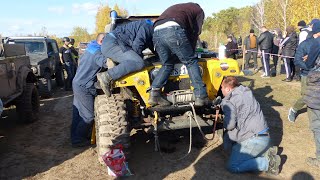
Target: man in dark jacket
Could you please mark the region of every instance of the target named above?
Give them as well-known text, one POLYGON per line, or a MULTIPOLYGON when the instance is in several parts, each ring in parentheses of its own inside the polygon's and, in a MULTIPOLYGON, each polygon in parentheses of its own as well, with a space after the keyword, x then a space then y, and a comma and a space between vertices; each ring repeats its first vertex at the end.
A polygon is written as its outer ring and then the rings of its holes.
POLYGON ((153 52, 153 45, 152 41, 153 31, 153 25, 152 21, 148 20, 142 20, 138 21, 135 21, 118 27, 106 35, 102 44, 101 49, 102 54, 107 58, 111 58, 114 62, 118 63, 116 66, 103 73, 98 73, 97 77, 100 83, 102 89, 107 96, 111 96, 111 87, 113 82, 130 73, 141 70, 144 66, 143 54, 142 51, 148 48, 153 52))
POLYGON ((261 60, 263 67, 264 73, 261 77, 265 78, 269 78, 270 76, 270 54, 268 53, 271 53, 273 45, 273 36, 268 30, 265 26, 262 26, 261 28, 262 32, 259 37, 258 40, 258 44, 259 44, 262 55, 261 60))
POLYGON ((314 39, 311 46, 310 51, 307 58, 306 63, 307 68, 310 69, 307 78, 307 85, 305 93, 304 100, 307 105, 308 109, 308 115, 310 124, 309 125, 314 135, 315 142, 316 146, 316 158, 310 157, 306 160, 308 165, 313 166, 320 168, 320 94, 320 38, 320 22, 313 24, 312 30, 314 39))
POLYGON ((285 36, 286 36, 284 40, 280 43, 280 48, 281 46, 282 50, 281 54, 286 57, 283 57, 286 71, 286 79, 283 81, 289 82, 291 81, 295 74, 295 70, 294 61, 293 63, 296 47, 297 49, 298 41, 297 35, 296 33, 293 26, 288 26, 290 27, 287 27, 285 36))
MULTIPOLYGON (((273 41, 272 54, 276 54, 274 55, 272 55, 273 60, 273 64, 274 68, 273 76, 280 75, 281 73, 281 61, 280 61, 279 60, 279 55, 278 57, 279 51, 279 47, 280 43, 282 40, 283 39, 281 30, 279 29, 281 28, 277 28, 273 31, 274 33, 274 37, 273 41)), ((280 59, 281 60, 281 57, 280 59)))
POLYGON ((204 18, 204 13, 201 7, 195 3, 183 3, 174 5, 165 10, 156 21, 154 27, 154 35, 153 40, 157 52, 162 63, 162 66, 152 83, 149 104, 153 106, 158 105, 169 105, 170 103, 161 97, 161 89, 165 84, 174 68, 174 64, 179 62, 171 56, 173 55, 177 56, 182 63, 186 65, 192 84, 194 88, 195 102, 195 106, 203 106, 208 100, 205 83, 203 83, 197 58, 195 54, 195 49, 198 37, 200 35, 204 18))
POLYGON ((74 71, 75 65, 75 64, 72 57, 72 52, 70 48, 69 47, 70 42, 70 38, 66 37, 63 38, 63 43, 64 43, 62 47, 60 47, 59 51, 60 61, 62 65, 65 69, 67 74, 67 76, 65 84, 65 90, 67 91, 71 91, 72 89, 72 81, 74 77, 75 69, 74 71))
POLYGON ((232 36, 228 36, 227 41, 229 42, 226 45, 226 56, 227 58, 231 58, 236 60, 237 48, 238 50, 237 44, 232 40, 232 36))
POLYGON ((102 41, 105 35, 104 33, 99 33, 95 41, 90 43, 83 54, 80 59, 80 63, 76 74, 73 80, 73 90, 74 94, 73 107, 73 116, 71 128, 71 142, 74 147, 79 147, 83 146, 90 145, 90 138, 92 126, 94 118, 94 98, 96 95, 96 90, 94 86, 94 82, 96 81, 96 75, 102 68, 106 68, 106 58, 102 55, 101 51, 101 47, 102 41))
POLYGON ((251 29, 250 32, 249 36, 246 36, 243 43, 245 56, 245 69, 249 69, 249 62, 251 58, 251 56, 253 56, 254 64, 254 71, 257 71, 258 69, 257 59, 258 47, 258 41, 253 29, 251 29))
POLYGON ((302 109, 305 105, 303 98, 305 94, 305 90, 307 85, 307 76, 309 72, 309 70, 306 66, 305 60, 306 60, 309 51, 310 51, 313 40, 314 42, 313 34, 311 33, 309 33, 306 40, 305 40, 300 44, 299 44, 295 54, 294 62, 295 66, 300 68, 301 70, 300 77, 301 75, 301 96, 294 104, 289 110, 288 116, 288 120, 291 122, 295 122, 297 116, 297 112, 302 109))
POLYGON ((221 86, 221 90, 224 97, 221 104, 222 109, 224 113, 224 127, 227 131, 224 136, 224 149, 228 152, 232 151, 227 165, 228 170, 234 173, 239 173, 253 171, 265 171, 268 173, 276 175, 279 173, 280 157, 277 153, 278 149, 276 146, 270 148, 270 138, 268 129, 269 129, 259 104, 254 97, 251 90, 247 87, 240 85, 235 77, 230 76, 223 79, 221 86))

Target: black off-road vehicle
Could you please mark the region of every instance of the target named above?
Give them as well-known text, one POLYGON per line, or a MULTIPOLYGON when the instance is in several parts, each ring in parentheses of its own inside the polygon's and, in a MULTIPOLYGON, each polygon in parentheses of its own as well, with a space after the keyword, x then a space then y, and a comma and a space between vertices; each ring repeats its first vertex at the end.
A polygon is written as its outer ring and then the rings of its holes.
POLYGON ((38 87, 41 97, 46 98, 52 96, 52 80, 54 77, 58 86, 64 86, 64 76, 62 67, 60 63, 59 56, 59 51, 58 46, 56 40, 45 37, 7 37, 3 40, 5 44, 20 44, 25 45, 26 55, 29 56, 32 67, 33 72, 38 79, 38 87))

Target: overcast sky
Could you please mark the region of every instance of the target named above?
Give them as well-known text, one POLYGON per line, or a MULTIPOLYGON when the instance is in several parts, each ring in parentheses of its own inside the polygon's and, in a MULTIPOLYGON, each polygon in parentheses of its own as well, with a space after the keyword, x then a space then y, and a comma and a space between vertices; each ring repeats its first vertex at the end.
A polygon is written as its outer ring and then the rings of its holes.
MULTIPOLYGON (((158 0, 154 1, 150 0, 108 0, 110 1, 103 0, 28 0, 24 1, 20 0, 2 0, 1 5, 0 32, 3 36, 26 35, 41 32, 42 27, 46 27, 49 34, 55 34, 60 37, 70 35, 73 27, 77 26, 86 27, 89 33, 93 33, 95 26, 95 15, 99 6, 102 4, 109 4, 112 8, 116 2, 119 6, 128 10, 129 15, 148 14, 160 14, 168 7, 174 4, 186 2, 190 2, 191 1, 175 0, 158 0)), ((259 0, 193 0, 197 3, 204 9, 206 16, 211 16, 212 13, 231 7, 242 7, 255 4, 259 0)))

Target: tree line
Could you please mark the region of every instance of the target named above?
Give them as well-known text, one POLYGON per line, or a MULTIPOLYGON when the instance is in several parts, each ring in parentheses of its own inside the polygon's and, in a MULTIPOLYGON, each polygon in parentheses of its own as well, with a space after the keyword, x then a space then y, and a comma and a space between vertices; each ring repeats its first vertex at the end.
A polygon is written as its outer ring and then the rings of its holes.
POLYGON ((220 43, 224 44, 228 35, 232 34, 236 37, 240 36, 243 38, 249 34, 250 29, 254 29, 257 35, 260 35, 260 26, 266 26, 269 30, 279 28, 283 31, 289 26, 297 27, 297 23, 301 20, 305 20, 308 24, 313 18, 319 18, 320 12, 320 7, 319 0, 260 0, 256 5, 239 8, 232 7, 213 14, 205 19, 201 39, 207 41, 210 48, 217 48, 220 43))
MULTIPOLYGON (((200 38, 208 42, 209 48, 217 48, 220 43, 225 44, 227 35, 233 34, 236 38, 240 36, 243 38, 249 34, 250 29, 254 29, 258 36, 260 33, 260 27, 263 25, 270 29, 280 28, 282 30, 291 25, 295 27, 300 20, 304 20, 308 23, 311 19, 319 17, 320 13, 320 7, 319 0, 260 0, 257 4, 240 8, 231 7, 227 9, 222 10, 207 17, 204 22, 202 34, 201 34, 200 38)), ((95 32, 91 35, 85 27, 77 26, 73 28, 70 37, 75 39, 76 42, 88 42, 91 40, 95 39, 96 35, 101 32, 105 32, 105 25, 110 23, 111 21, 109 14, 112 9, 117 11, 120 16, 128 16, 128 11, 118 6, 117 4, 112 8, 108 4, 104 5, 101 4, 95 16, 95 32)), ((49 35, 46 28, 44 26, 40 33, 33 35, 49 36, 57 40, 58 43, 61 44, 61 37, 57 37, 56 35, 49 35)))

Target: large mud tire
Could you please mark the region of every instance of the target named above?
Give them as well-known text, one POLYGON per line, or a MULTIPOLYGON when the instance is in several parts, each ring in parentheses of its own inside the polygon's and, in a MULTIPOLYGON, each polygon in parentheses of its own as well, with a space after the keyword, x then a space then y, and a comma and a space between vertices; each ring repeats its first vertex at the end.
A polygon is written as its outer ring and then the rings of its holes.
POLYGON ((98 95, 95 99, 95 119, 96 137, 97 151, 98 155, 98 159, 101 164, 105 164, 102 159, 102 155, 103 155, 110 150, 110 147, 119 144, 123 144, 125 154, 129 155, 130 138, 129 125, 127 117, 126 104, 125 99, 119 94, 114 94, 109 97, 105 95, 98 95))
POLYGON ((32 83, 27 83, 25 87, 24 88, 23 92, 17 100, 16 109, 19 117, 19 121, 23 123, 30 123, 35 121, 38 120, 38 116, 39 110, 40 105, 38 92, 34 84, 32 83))
POLYGON ((50 75, 49 73, 44 75, 44 78, 40 78, 39 81, 39 92, 41 97, 44 98, 50 98, 52 95, 52 89, 53 91, 52 84, 52 80, 50 75))

